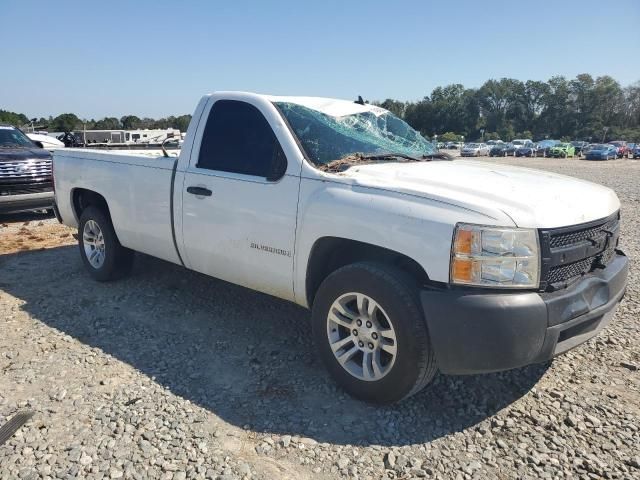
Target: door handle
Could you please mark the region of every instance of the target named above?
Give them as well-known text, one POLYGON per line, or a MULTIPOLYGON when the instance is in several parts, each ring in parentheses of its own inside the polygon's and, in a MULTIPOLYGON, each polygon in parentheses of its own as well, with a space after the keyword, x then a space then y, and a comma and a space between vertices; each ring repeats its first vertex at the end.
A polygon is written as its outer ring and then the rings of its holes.
POLYGON ((203 187, 194 186, 190 186, 186 189, 188 193, 198 196, 210 196, 212 195, 212 191, 208 189, 203 187))

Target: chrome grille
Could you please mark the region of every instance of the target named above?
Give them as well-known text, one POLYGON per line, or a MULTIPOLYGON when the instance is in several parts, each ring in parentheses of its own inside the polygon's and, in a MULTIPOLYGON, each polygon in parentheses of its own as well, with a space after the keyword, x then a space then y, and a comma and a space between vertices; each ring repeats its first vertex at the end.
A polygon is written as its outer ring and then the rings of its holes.
POLYGON ((44 160, 23 160, 4 162, 0 162, 0 181, 4 179, 19 180, 30 180, 40 178, 46 178, 52 176, 52 162, 49 158, 44 160))

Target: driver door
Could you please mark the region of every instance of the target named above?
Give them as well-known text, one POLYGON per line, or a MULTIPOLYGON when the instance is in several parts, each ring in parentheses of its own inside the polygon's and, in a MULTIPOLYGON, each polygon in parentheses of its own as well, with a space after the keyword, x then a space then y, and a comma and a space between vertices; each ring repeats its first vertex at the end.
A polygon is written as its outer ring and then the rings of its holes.
POLYGON ((287 159, 271 126, 259 107, 244 101, 212 98, 206 108, 196 138, 202 139, 194 149, 184 177, 183 192, 183 245, 186 255, 185 262, 189 268, 221 279, 293 301, 293 256, 300 175, 287 173, 287 159))

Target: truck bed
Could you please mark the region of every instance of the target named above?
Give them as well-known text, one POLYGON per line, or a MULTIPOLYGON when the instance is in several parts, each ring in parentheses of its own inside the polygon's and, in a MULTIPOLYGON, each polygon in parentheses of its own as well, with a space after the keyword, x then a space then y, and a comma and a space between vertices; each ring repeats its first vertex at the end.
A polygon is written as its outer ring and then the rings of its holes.
POLYGON ((167 157, 147 151, 125 151, 109 152, 86 149, 61 149, 54 153, 54 171, 58 208, 65 224, 76 226, 78 221, 73 211, 74 191, 82 188, 99 193, 106 199, 115 230, 119 240, 123 246, 179 264, 173 240, 171 203, 172 195, 172 176, 176 157, 167 157))

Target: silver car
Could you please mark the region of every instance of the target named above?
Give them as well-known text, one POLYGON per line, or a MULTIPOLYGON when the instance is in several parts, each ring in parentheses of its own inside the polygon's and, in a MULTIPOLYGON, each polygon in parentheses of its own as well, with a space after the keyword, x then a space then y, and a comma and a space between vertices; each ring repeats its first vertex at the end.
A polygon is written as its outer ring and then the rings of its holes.
POLYGON ((469 143, 464 145, 461 151, 461 156, 466 157, 472 157, 487 156, 489 153, 489 148, 486 144, 482 143, 469 143))

